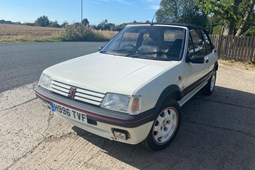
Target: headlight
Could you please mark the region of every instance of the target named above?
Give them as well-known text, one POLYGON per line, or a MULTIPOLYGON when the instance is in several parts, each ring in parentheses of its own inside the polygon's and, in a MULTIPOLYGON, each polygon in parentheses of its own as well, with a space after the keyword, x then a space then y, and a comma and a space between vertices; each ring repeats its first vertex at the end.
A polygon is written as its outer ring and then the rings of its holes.
POLYGON ((135 114, 139 114, 141 106, 141 97, 139 96, 130 96, 118 94, 111 93, 107 93, 101 105, 102 108, 105 108, 111 110, 123 112, 128 113, 133 115, 135 114))
POLYGON ((50 90, 51 81, 51 77, 43 73, 42 74, 39 81, 38 85, 49 90, 50 90))

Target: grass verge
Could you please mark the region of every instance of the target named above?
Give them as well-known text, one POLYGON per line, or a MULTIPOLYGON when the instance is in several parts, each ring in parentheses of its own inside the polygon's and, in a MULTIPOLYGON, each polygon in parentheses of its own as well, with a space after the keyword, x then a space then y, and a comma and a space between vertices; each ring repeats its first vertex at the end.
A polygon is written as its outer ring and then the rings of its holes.
POLYGON ((52 28, 42 27, 32 26, 16 25, 4 24, 0 24, 0 43, 5 43, 28 42, 47 42, 70 41, 107 41, 111 39, 117 32, 111 31, 101 31, 95 30, 91 28, 82 26, 80 24, 76 24, 68 26, 64 29, 65 28, 52 28))
POLYGON ((89 27, 81 25, 82 24, 75 24, 73 25, 67 26, 60 34, 60 39, 62 39, 64 41, 107 41, 111 39, 117 32, 109 31, 101 31, 95 30, 89 27))

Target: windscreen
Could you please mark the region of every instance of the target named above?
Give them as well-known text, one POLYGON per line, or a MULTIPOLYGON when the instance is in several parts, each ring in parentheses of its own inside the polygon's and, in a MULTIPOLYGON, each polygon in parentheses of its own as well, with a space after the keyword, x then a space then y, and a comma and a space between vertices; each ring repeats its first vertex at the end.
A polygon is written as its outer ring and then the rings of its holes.
POLYGON ((113 55, 117 55, 121 57, 134 57, 143 59, 162 60, 180 60, 182 53, 184 45, 185 35, 185 29, 181 28, 166 26, 131 26, 125 28, 110 41, 101 51, 101 53, 111 54, 113 55))

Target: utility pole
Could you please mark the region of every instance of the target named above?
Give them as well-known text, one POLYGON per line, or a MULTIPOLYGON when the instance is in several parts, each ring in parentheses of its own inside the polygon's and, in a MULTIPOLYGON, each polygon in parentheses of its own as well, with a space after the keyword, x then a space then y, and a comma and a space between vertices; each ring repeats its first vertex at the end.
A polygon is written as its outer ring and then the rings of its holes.
POLYGON ((82 25, 83 15, 83 0, 81 0, 81 23, 82 25))

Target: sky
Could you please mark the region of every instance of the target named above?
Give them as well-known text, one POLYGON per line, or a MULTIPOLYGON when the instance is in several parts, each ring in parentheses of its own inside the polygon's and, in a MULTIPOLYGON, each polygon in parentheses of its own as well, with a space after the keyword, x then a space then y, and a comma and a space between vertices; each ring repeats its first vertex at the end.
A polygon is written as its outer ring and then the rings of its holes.
MULTIPOLYGON (((52 21, 58 21, 60 24, 66 21, 70 23, 80 22, 81 18, 81 0, 0 0, 0 19, 9 20, 16 22, 33 22, 39 17, 45 15, 52 21)), ((135 21, 144 22, 152 19, 157 9, 159 8, 160 0, 83 0, 83 16, 89 20, 91 24, 95 25, 101 22, 106 19, 112 23, 118 24, 135 21)))

